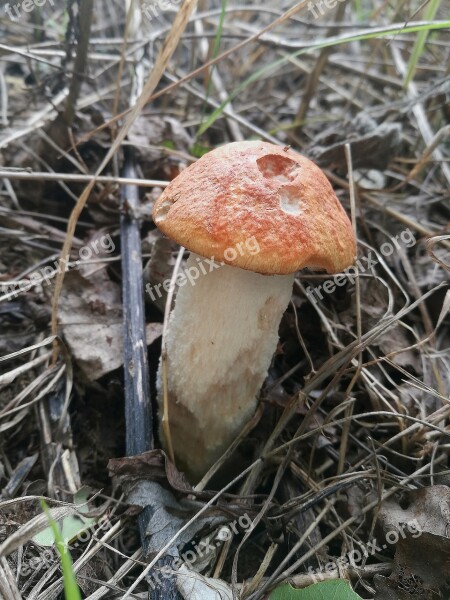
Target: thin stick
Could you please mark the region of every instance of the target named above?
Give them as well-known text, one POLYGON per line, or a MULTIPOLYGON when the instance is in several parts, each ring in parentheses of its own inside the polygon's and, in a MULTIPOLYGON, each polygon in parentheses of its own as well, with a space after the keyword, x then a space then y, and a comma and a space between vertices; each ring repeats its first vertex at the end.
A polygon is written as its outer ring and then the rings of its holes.
POLYGON ((79 8, 79 37, 77 45, 77 51, 66 106, 64 116, 65 123, 69 126, 72 126, 76 111, 76 106, 85 73, 87 68, 89 44, 93 12, 93 0, 81 0, 79 8))
MULTIPOLYGON (((122 195, 121 235, 122 263, 123 311, 124 325, 124 372, 125 394, 126 430, 126 448, 128 456, 139 454, 150 449, 152 445, 152 421, 150 397, 150 391, 145 334, 145 316, 141 253, 141 244, 139 223, 133 216, 133 212, 139 205, 138 189, 133 185, 123 186, 122 195)), ((127 153, 124 169, 124 174, 134 177, 135 171, 134 162, 131 153, 127 153)))
POLYGON ((0 179, 28 180, 35 181, 64 181, 78 183, 88 183, 95 179, 95 183, 111 183, 119 185, 132 185, 144 187, 151 186, 166 187, 169 183, 168 181, 158 180, 153 180, 138 178, 132 178, 108 176, 100 176, 77 174, 39 172, 4 169, 0 171, 0 179))

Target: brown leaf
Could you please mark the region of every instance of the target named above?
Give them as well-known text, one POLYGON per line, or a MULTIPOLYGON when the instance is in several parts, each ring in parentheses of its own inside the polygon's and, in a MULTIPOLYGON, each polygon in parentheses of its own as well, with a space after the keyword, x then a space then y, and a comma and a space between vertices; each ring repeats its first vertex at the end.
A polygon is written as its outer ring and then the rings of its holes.
POLYGON ((120 367, 123 362, 122 344, 123 332, 120 289, 115 283, 110 280, 106 272, 97 270, 94 276, 89 277, 78 271, 67 272, 58 308, 58 316, 65 339, 75 360, 85 376, 90 381, 94 381, 103 375, 120 367))
MULTIPOLYGON (((123 330, 121 294, 118 285, 111 281, 106 271, 98 269, 91 275, 78 271, 71 271, 66 274, 65 284, 61 294, 58 314, 64 337, 76 362, 86 378, 90 381, 95 381, 105 374, 119 368, 123 363, 123 330)), ((162 327, 161 323, 152 323, 145 326, 148 346, 161 335, 162 327)))
POLYGON ((438 485, 407 492, 401 500, 401 504, 392 498, 383 502, 377 518, 386 536, 389 532, 395 531, 399 532, 404 530, 404 524, 416 522, 416 528, 423 532, 425 531, 440 536, 447 537, 450 525, 450 488, 444 485, 438 485))
POLYGON ((450 540, 424 531, 419 538, 415 538, 412 533, 405 531, 405 537, 400 539, 397 545, 394 563, 394 569, 389 578, 378 576, 374 578, 377 590, 376 600, 401 600, 408 599, 433 600, 437 598, 448 598, 450 593, 449 580, 450 552, 450 540))
POLYGON ((401 143, 401 125, 397 123, 383 123, 379 126, 371 119, 365 118, 363 123, 361 117, 347 126, 347 131, 342 132, 342 126, 338 129, 331 130, 324 135, 318 146, 315 139, 315 146, 308 149, 308 155, 321 166, 329 167, 331 165, 342 168, 346 168, 345 145, 350 142, 352 150, 353 165, 355 169, 368 168, 382 171, 388 166, 391 159, 398 154, 401 143))
POLYGON ((378 576, 374 578, 377 593, 374 600, 401 600, 412 599, 431 600, 435 598, 448 598, 450 593, 449 583, 450 549, 450 540, 447 536, 450 524, 450 488, 442 485, 410 491, 402 499, 402 505, 391 499, 383 501, 378 518, 388 544, 397 539, 393 571, 389 578, 378 576))
POLYGON ((173 490, 183 493, 192 493, 192 488, 183 473, 179 472, 163 451, 159 449, 155 449, 135 456, 115 459, 111 459, 108 463, 108 468, 110 476, 119 479, 123 485, 129 486, 138 481, 144 479, 154 481, 168 481, 173 490))

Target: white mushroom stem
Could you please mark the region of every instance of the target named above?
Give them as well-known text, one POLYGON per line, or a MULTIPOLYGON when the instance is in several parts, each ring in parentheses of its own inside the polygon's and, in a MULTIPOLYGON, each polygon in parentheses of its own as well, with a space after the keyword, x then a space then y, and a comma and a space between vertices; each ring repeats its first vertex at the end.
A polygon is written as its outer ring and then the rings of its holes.
MULTIPOLYGON (((218 265, 211 271, 211 262, 191 252, 185 274, 190 274, 190 278, 177 277, 180 286, 173 311, 170 318, 166 339, 170 431, 177 465, 193 480, 199 479, 228 447, 255 411, 258 393, 264 381, 278 342, 278 327, 291 297, 294 275, 263 275, 227 265, 218 265)), ((162 393, 159 389, 159 405, 162 413, 162 393)))

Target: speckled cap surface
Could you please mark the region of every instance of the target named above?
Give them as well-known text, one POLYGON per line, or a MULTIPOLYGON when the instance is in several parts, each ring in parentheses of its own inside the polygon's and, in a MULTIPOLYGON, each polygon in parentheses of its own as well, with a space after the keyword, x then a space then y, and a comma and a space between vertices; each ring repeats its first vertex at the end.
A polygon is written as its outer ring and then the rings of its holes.
POLYGON ((264 274, 289 274, 305 267, 323 269, 330 273, 339 272, 353 263, 356 251, 356 245, 350 221, 324 173, 313 162, 294 151, 265 142, 251 141, 230 143, 208 153, 184 170, 170 183, 154 206, 152 216, 157 227, 170 238, 194 253, 234 266, 264 274))

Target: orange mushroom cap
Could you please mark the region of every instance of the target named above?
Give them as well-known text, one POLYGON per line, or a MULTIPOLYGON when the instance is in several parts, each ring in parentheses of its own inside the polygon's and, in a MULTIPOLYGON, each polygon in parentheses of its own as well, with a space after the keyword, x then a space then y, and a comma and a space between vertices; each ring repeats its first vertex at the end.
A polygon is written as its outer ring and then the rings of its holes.
POLYGON ((170 238, 196 254, 261 274, 289 274, 305 267, 323 269, 330 273, 338 272, 355 262, 356 244, 351 223, 324 173, 313 162, 294 151, 265 142, 249 141, 226 144, 208 153, 180 173, 168 186, 154 205, 153 218, 158 228, 170 238), (246 251, 245 241, 255 237, 259 247, 258 254, 246 251), (227 249, 239 247, 241 251, 231 261, 227 259, 227 249))

